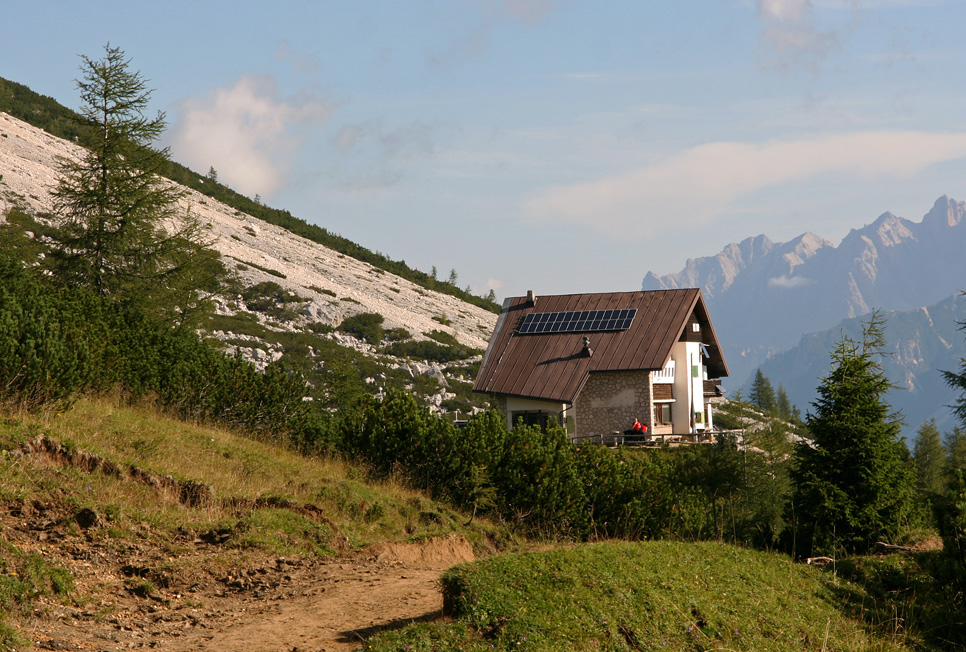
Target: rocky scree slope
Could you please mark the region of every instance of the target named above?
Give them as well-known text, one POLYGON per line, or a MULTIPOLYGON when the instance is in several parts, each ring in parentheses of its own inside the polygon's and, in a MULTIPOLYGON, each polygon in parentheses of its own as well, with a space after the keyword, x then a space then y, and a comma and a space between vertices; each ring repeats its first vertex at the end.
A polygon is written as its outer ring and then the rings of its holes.
MULTIPOLYGON (((295 330, 314 322, 336 327, 347 317, 361 313, 378 313, 384 317, 384 328, 406 328, 416 340, 427 339, 425 333, 435 330, 445 331, 468 348, 485 349, 498 316, 450 295, 435 292, 255 218, 186 188, 181 208, 202 222, 213 247, 246 288, 269 280, 303 300, 297 302, 299 317, 286 323, 257 314, 258 320, 273 328, 295 330)), ((58 157, 77 158, 81 148, 2 112, 0 117, 0 217, 13 207, 41 218, 52 216, 51 190, 57 182, 58 157)), ((277 348, 253 341, 250 347, 242 346, 242 352, 262 367, 282 355, 277 348)), ((376 348, 350 336, 337 332, 325 336, 373 356, 376 348)), ((238 297, 220 301, 217 311, 226 315, 248 310, 238 297)), ((411 364, 414 373, 440 374, 437 365, 411 364)), ((246 338, 233 333, 217 332, 218 337, 236 342, 246 338)))

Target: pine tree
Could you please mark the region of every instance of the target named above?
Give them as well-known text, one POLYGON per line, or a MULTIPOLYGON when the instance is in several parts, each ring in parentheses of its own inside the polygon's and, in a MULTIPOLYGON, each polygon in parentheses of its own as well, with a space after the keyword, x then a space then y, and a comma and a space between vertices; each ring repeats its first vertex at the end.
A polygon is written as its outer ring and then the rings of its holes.
POLYGON ((775 410, 775 396, 773 388, 768 378, 764 376, 760 369, 758 369, 752 384, 749 396, 749 401, 761 409, 764 413, 769 414, 775 410))
MULTIPOLYGON (((960 573, 966 572, 966 433, 958 426, 946 437, 947 461, 947 470, 946 501, 940 504, 938 518, 940 531, 943 536, 945 555, 958 565, 960 573)), ((953 409, 962 426, 966 428, 966 358, 961 358, 959 372, 942 371, 946 382, 951 387, 961 392, 953 409)), ((966 330, 966 322, 960 322, 960 330, 966 330)))
POLYGON ((818 387, 818 398, 812 403, 815 413, 807 415, 807 424, 814 441, 800 444, 795 451, 796 465, 792 475, 795 482, 794 507, 801 553, 817 551, 832 553, 839 549, 857 552, 868 550, 877 539, 896 540, 913 511, 913 475, 906 461, 907 452, 899 438, 901 422, 883 398, 891 386, 875 356, 880 353, 884 341, 882 321, 876 312, 864 326, 863 342, 859 343, 846 337, 838 343, 831 354, 833 369, 818 387))
POLYGON ((86 149, 79 160, 61 160, 59 181, 53 192, 55 212, 61 220, 51 265, 65 284, 87 286, 102 296, 109 296, 122 303, 149 306, 163 313, 175 313, 180 322, 202 302, 197 287, 214 284, 212 274, 219 279, 223 269, 202 238, 199 222, 179 213, 178 202, 183 193, 159 174, 168 163, 168 149, 156 150, 151 147, 166 127, 163 112, 152 119, 145 114, 152 94, 140 73, 129 70, 130 62, 121 49, 106 44, 104 58, 95 60, 82 56, 82 79, 77 81, 81 99, 82 135, 78 141, 86 149))
POLYGON ((786 421, 790 421, 792 417, 792 408, 784 388, 780 383, 776 400, 776 413, 779 418, 786 421))
MULTIPOLYGON (((955 390, 959 390, 960 394, 954 406, 954 411, 961 424, 966 425, 966 358, 961 358, 959 372, 942 371, 946 384, 955 390)), ((966 331, 966 322, 960 322, 960 330, 966 331)), ((966 291, 962 294, 966 298, 966 291)))
POLYGON ((945 483, 944 474, 946 463, 946 454, 941 441, 941 435, 934 418, 922 424, 917 431, 913 454, 920 489, 933 494, 939 494, 943 492, 945 483))
POLYGON ((949 471, 961 470, 966 473, 966 431, 957 426, 950 432, 946 433, 944 440, 944 446, 946 453, 946 466, 949 471))

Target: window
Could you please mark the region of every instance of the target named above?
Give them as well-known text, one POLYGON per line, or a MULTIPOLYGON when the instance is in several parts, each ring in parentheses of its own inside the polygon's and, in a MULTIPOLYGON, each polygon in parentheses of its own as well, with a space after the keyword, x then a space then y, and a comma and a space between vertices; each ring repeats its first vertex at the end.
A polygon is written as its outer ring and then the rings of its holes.
POLYGON ((673 424, 671 419, 672 406, 670 403, 657 403, 654 405, 655 419, 655 425, 665 426, 673 424))
POLYGON ((552 413, 541 411, 514 411, 512 414, 512 422, 514 426, 522 421, 523 425, 539 427, 544 432, 552 422, 559 425, 559 419, 552 413))

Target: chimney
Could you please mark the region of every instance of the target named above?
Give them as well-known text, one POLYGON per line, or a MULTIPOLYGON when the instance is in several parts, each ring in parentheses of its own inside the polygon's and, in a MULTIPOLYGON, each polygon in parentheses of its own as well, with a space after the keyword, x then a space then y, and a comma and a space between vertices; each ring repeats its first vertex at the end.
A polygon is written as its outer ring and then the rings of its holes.
POLYGON ((526 301, 528 307, 535 307, 536 298, 535 294, 533 290, 528 290, 527 293, 527 303, 526 301))
POLYGON ((585 336, 583 338, 583 344, 582 357, 590 357, 593 355, 593 351, 590 346, 590 341, 589 337, 585 336))

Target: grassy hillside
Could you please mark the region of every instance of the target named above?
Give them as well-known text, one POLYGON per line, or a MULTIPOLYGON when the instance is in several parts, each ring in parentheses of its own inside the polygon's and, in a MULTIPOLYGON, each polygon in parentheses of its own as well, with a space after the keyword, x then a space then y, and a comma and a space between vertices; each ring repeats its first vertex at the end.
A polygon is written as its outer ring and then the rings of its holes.
MULTIPOLYGON (((504 555, 457 567, 444 576, 444 598, 453 623, 418 624, 402 632, 379 635, 366 646, 376 652, 446 650, 670 650, 825 651, 961 649, 962 642, 946 638, 955 627, 962 628, 963 613, 945 599, 953 594, 938 586, 917 586, 922 593, 909 602, 910 582, 901 582, 902 573, 891 573, 891 584, 884 582, 882 573, 867 572, 868 586, 846 580, 832 570, 792 563, 787 557, 716 543, 665 542, 602 543, 548 551, 504 555)), ((863 560, 866 571, 880 562, 863 560)))
POLYGON ((120 407, 111 400, 81 401, 68 411, 34 416, 9 416, 0 423, 0 650, 20 649, 14 624, 31 615, 38 599, 77 605, 109 600, 110 595, 81 595, 74 588, 69 566, 78 559, 117 561, 118 567, 136 557, 154 558, 126 582, 127 588, 163 600, 205 577, 222 576, 227 569, 278 557, 322 558, 336 556, 375 542, 415 540, 460 533, 481 552, 512 543, 507 531, 477 519, 467 527, 468 517, 395 483, 368 481, 362 469, 338 461, 304 457, 283 448, 227 432, 178 422, 146 407, 120 407), (199 540, 212 544, 199 549, 199 540))
MULTIPOLYGON (((168 178, 247 214, 290 231, 307 239, 406 279, 420 286, 457 297, 467 302, 497 313, 501 307, 491 298, 479 297, 448 282, 436 279, 428 274, 409 267, 404 260, 396 261, 381 253, 372 251, 337 234, 293 216, 286 210, 271 208, 254 199, 246 197, 228 187, 172 161, 165 174, 168 178)), ((52 98, 38 94, 25 85, 0 78, 0 110, 42 129, 58 137, 73 141, 79 133, 79 116, 52 98)))
MULTIPOLYGON (((102 620, 124 622, 116 591, 138 596, 139 609, 171 619, 204 605, 192 586, 232 574, 232 569, 262 567, 274 558, 315 559, 334 557, 376 542, 417 540, 458 533, 472 542, 478 553, 514 550, 520 543, 505 530, 461 513, 392 482, 372 482, 361 468, 331 459, 307 458, 275 445, 173 420, 148 407, 119 407, 115 400, 82 400, 66 413, 7 416, 0 428, 0 650, 24 649, 20 629, 59 603, 102 620), (85 561, 107 565, 97 583, 77 583, 70 569, 85 561), (137 570, 113 583, 104 578, 126 568, 137 570)), ((962 596, 942 581, 939 552, 892 558, 854 558, 824 570, 792 563, 787 557, 723 544, 660 542, 590 544, 491 557, 454 569, 443 578, 444 599, 453 620, 415 624, 403 630, 379 633, 365 643, 366 650, 713 650, 957 650, 964 642, 962 596)))

